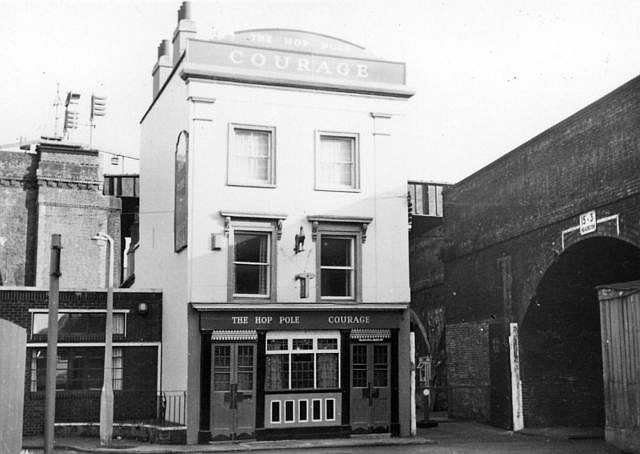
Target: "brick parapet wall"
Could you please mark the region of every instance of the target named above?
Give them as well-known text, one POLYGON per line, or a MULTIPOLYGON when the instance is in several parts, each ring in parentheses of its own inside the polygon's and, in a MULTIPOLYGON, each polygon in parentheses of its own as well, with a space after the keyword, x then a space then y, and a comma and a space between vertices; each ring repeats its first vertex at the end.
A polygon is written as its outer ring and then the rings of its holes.
POLYGON ((0 151, 0 210, 4 215, 0 217, 0 285, 9 286, 47 286, 51 233, 62 233, 64 250, 62 259, 67 269, 60 282, 63 287, 96 287, 104 284, 106 271, 101 272, 105 262, 104 253, 91 242, 91 237, 99 231, 108 232, 115 240, 116 262, 116 284, 120 282, 120 220, 121 204, 118 198, 103 195, 100 172, 98 152, 62 142, 43 142, 38 145, 36 153, 0 151))
POLYGON ((525 232, 558 222, 575 214, 606 205, 612 200, 633 196, 640 193, 640 130, 640 76, 529 141, 447 190, 444 195, 446 219, 445 224, 449 256, 458 256, 519 235, 525 232))

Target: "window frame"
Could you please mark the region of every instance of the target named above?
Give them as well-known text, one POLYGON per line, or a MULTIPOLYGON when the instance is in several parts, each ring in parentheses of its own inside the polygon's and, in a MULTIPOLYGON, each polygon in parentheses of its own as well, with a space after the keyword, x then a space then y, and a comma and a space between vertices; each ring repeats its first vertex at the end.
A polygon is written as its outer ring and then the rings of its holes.
POLYGON ((232 245, 233 253, 231 257, 231 271, 233 280, 232 291, 232 297, 235 299, 242 299, 253 298, 262 300, 271 298, 271 292, 273 285, 272 277, 273 259, 273 239, 271 230, 267 229, 251 228, 253 229, 233 228, 233 234, 232 245), (265 267, 267 268, 266 275, 267 276, 266 291, 264 294, 236 293, 236 265, 251 265, 265 267), (235 247, 236 249, 235 237, 239 234, 246 234, 266 237, 267 245, 266 262, 240 262, 235 260, 235 247))
POLYGON ((360 141, 358 133, 321 130, 315 130, 315 157, 314 182, 315 190, 320 191, 345 192, 361 192, 360 179, 360 141), (321 151, 322 137, 329 137, 341 139, 351 139, 353 142, 352 155, 352 184, 348 186, 346 185, 334 185, 326 184, 320 181, 321 151))
MULTIPOLYGON (((47 318, 48 323, 49 309, 30 309, 30 339, 46 338, 47 334, 41 334, 35 333, 35 319, 36 315, 42 315, 47 318)), ((116 332, 115 329, 117 325, 113 323, 114 330, 113 335, 114 338, 126 338, 127 334, 127 322, 129 311, 128 309, 113 309, 112 314, 114 318, 122 316, 123 320, 122 322, 123 330, 122 332, 116 332)), ((106 309, 58 309, 58 315, 59 319, 65 314, 72 314, 76 315, 83 314, 104 314, 106 319, 106 309)), ((66 338, 73 340, 79 340, 85 337, 90 337, 91 333, 84 334, 76 334, 62 335, 59 331, 57 336, 61 339, 66 338)), ((103 334, 101 334, 103 338, 107 337, 103 334)))
POLYGON ((348 217, 324 215, 309 215, 306 219, 312 223, 312 238, 316 245, 316 302, 327 302, 336 301, 340 302, 351 301, 358 303, 362 302, 363 260, 362 244, 365 243, 367 228, 374 218, 368 217, 352 216, 348 217), (354 237, 353 247, 354 253, 354 295, 349 298, 322 297, 322 288, 321 251, 322 240, 322 236, 354 237))
POLYGON ((265 390, 269 393, 284 393, 304 391, 315 392, 331 392, 329 391, 340 389, 342 376, 341 365, 342 354, 341 349, 341 336, 339 331, 331 330, 333 331, 273 331, 267 332, 265 340, 264 352, 265 356, 272 355, 285 355, 288 357, 287 366, 287 383, 286 387, 279 389, 267 389, 265 380, 265 390), (313 355, 313 386, 310 388, 294 388, 292 374, 292 355, 296 354, 309 354, 313 355), (337 370, 336 387, 328 388, 318 387, 318 356, 324 354, 337 354, 337 370), (312 339, 312 349, 294 349, 293 342, 298 339, 312 339), (283 340, 287 339, 287 349, 278 350, 269 350, 269 340, 283 340), (336 340, 336 349, 325 349, 319 347, 319 339, 329 339, 336 340))
POLYGON ((276 128, 272 126, 236 123, 229 123, 228 128, 227 165, 227 186, 236 186, 262 188, 276 188, 276 128), (244 130, 268 133, 269 139, 269 150, 268 157, 270 164, 268 171, 268 180, 264 182, 259 180, 245 179, 234 173, 233 158, 239 146, 236 139, 236 130, 244 130))
MULTIPOLYGON (((103 351, 101 347, 97 347, 74 346, 72 347, 61 347, 58 351, 58 358, 56 362, 56 372, 64 369, 59 367, 61 360, 60 350, 66 354, 65 358, 71 357, 69 355, 78 355, 74 353, 69 353, 75 350, 80 350, 82 357, 82 367, 74 369, 69 366, 69 359, 66 360, 67 366, 64 370, 67 371, 65 383, 67 385, 71 382, 80 382, 85 385, 89 385, 89 379, 86 373, 90 369, 86 367, 88 358, 97 358, 87 354, 87 348, 103 351), (70 369, 76 372, 72 375, 76 378, 68 379, 70 369), (79 378, 76 377, 77 371, 83 371, 83 376, 79 378)), ((42 357, 45 361, 45 367, 41 369, 37 367, 38 362, 37 353, 43 351, 47 351, 46 347, 30 349, 29 356, 30 361, 29 374, 29 388, 31 393, 45 392, 45 389, 38 389, 38 376, 46 375, 46 353, 42 357)), ((112 386, 114 391, 120 391, 124 389, 124 348, 120 347, 113 347, 112 356, 112 370, 117 373, 112 374, 112 386)), ((97 391, 102 387, 94 387, 86 386, 80 389, 63 387, 62 389, 58 387, 58 381, 56 378, 56 392, 74 392, 97 391)), ((104 353, 100 361, 101 367, 100 377, 104 377, 104 353)))
POLYGON ((320 238, 320 245, 318 248, 319 261, 318 274, 319 277, 318 286, 320 290, 320 300, 342 300, 349 301, 356 300, 356 249, 357 235, 322 234, 320 238), (349 240, 349 266, 336 266, 322 265, 322 242, 327 239, 349 240), (323 270, 339 270, 350 271, 350 285, 349 294, 344 296, 334 295, 322 296, 322 276, 323 270))

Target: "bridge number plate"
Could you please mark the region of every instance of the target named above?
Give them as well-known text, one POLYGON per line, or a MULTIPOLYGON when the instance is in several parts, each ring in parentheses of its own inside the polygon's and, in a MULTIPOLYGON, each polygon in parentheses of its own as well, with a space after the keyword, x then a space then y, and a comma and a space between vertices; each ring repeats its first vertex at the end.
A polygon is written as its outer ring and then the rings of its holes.
POLYGON ((583 235, 596 231, 597 225, 596 210, 591 211, 587 212, 580 215, 580 234, 583 235))

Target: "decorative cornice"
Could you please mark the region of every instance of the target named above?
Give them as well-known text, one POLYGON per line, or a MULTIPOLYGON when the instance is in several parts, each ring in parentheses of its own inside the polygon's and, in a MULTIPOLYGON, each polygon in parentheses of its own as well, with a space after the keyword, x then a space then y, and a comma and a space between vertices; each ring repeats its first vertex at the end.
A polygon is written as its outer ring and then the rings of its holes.
POLYGON ((312 223, 312 240, 316 242, 320 224, 342 224, 354 226, 358 226, 360 228, 362 237, 362 243, 366 243, 366 234, 368 226, 372 221, 373 217, 350 216, 328 215, 314 215, 310 216, 307 216, 307 220, 312 223))
POLYGON ((223 211, 222 209, 219 213, 224 219, 225 224, 224 231, 227 237, 230 231, 232 219, 259 220, 271 222, 275 226, 277 240, 280 240, 282 236, 283 221, 289 215, 278 213, 241 212, 223 211))

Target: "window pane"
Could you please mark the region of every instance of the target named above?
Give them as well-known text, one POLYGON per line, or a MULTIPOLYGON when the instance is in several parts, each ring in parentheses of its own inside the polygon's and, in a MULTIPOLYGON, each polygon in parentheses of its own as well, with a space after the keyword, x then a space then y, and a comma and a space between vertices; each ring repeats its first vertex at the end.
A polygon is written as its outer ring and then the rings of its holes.
POLYGON ((388 349, 386 345, 374 345, 374 386, 379 387, 386 387, 388 383, 388 349))
POLYGON ((112 352, 112 382, 113 390, 122 390, 123 382, 123 354, 121 348, 114 348, 112 352))
POLYGON ((287 350, 288 348, 288 340, 286 339, 268 339, 267 342, 267 350, 270 351, 287 350))
POLYGON ((313 339, 293 339, 293 350, 312 350, 313 348, 313 339))
POLYGON ((246 233, 238 232, 234 234, 235 240, 235 293, 240 294, 266 295, 268 291, 268 277, 269 273, 268 256, 268 234, 246 233))
POLYGON ((338 186, 355 187, 354 157, 355 143, 355 139, 351 137, 344 137, 328 136, 322 135, 320 139, 319 152, 318 181, 320 185, 331 186, 338 186))
POLYGON ((238 262, 261 263, 267 263, 267 258, 268 238, 267 234, 245 233, 236 232, 234 235, 235 241, 235 261, 238 262))
POLYGON ((334 412, 335 410, 335 401, 332 399, 326 399, 325 402, 325 419, 328 420, 334 420, 335 418, 334 412))
POLYGON ((267 265, 235 265, 235 294, 267 295, 268 270, 269 269, 267 265))
POLYGON ((321 266, 351 266, 351 249, 352 239, 348 238, 330 238, 324 237, 322 239, 321 254, 321 266))
POLYGON ((292 389, 313 388, 313 369, 314 363, 313 358, 313 354, 291 354, 291 385, 292 389))
POLYGON ((113 333, 116 334, 120 334, 124 335, 125 333, 125 314, 121 313, 116 313, 114 314, 113 315, 113 333))
POLYGON ((328 296, 343 297, 352 296, 351 287, 351 280, 352 272, 351 270, 329 269, 323 269, 321 276, 321 296, 328 296))
POLYGON ((230 389, 231 359, 231 347, 227 345, 222 345, 220 346, 215 346, 214 349, 213 373, 214 387, 214 391, 226 391, 230 389))
POLYGON ((322 417, 321 412, 321 405, 322 401, 318 399, 314 399, 312 402, 312 419, 315 421, 321 420, 322 417))
POLYGON ((317 388, 338 388, 338 353, 319 353, 317 356, 317 388))
POLYGON ((270 354, 266 356, 266 362, 265 383, 266 389, 270 391, 277 390, 284 390, 289 388, 288 380, 289 356, 285 354, 270 354))
POLYGON ((250 346, 240 345, 237 350, 238 360, 237 359, 238 367, 238 389, 243 390, 253 390, 254 352, 254 347, 250 346))
POLYGON ((303 422, 308 420, 308 401, 306 400, 299 400, 298 403, 298 410, 299 408, 298 417, 299 421, 303 422))
POLYGON ((274 423, 280 422, 280 401, 272 401, 271 404, 271 422, 274 423))
POLYGON ((231 179, 236 179, 240 181, 251 181, 263 183, 271 183, 271 133, 268 131, 264 131, 244 129, 234 129, 235 136, 235 140, 231 154, 231 179))
POLYGON ((367 349, 366 345, 352 345, 352 386, 362 388, 367 386, 367 349))
POLYGON ((294 401, 292 400, 289 400, 285 401, 285 420, 286 422, 290 422, 294 421, 294 401))
POLYGON ((324 339, 320 338, 319 340, 318 338, 318 349, 321 350, 337 350, 338 346, 338 342, 337 339, 324 339))

